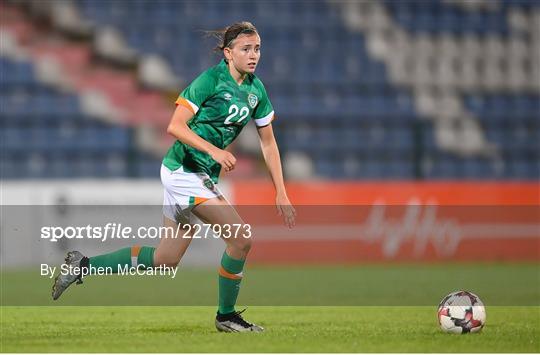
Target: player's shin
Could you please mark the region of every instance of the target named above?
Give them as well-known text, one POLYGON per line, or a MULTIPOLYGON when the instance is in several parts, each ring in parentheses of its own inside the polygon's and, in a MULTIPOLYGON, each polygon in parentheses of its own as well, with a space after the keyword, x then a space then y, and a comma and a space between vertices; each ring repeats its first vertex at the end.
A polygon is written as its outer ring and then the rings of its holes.
POLYGON ((84 257, 81 261, 81 267, 87 267, 89 271, 100 269, 113 273, 117 273, 122 269, 133 267, 146 268, 154 267, 154 256, 155 248, 146 246, 141 247, 139 246, 134 246, 132 247, 124 248, 113 252, 88 258, 84 257))
POLYGON ((225 314, 234 313, 236 301, 239 293, 240 285, 243 276, 242 272, 244 266, 245 260, 235 259, 228 255, 226 251, 223 254, 221 261, 221 266, 219 270, 219 304, 218 313, 225 314))

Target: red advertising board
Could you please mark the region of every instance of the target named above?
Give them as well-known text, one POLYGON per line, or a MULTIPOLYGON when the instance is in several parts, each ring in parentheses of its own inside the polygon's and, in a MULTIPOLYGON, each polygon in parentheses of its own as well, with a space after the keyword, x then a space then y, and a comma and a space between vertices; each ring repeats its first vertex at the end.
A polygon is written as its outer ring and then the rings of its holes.
POLYGON ((233 199, 244 219, 253 226, 254 242, 249 262, 258 263, 334 263, 444 261, 540 261, 540 189, 535 183, 454 182, 416 183, 293 183, 288 185, 288 192, 292 202, 297 206, 298 218, 296 227, 289 230, 283 225, 273 209, 274 193, 272 185, 265 182, 242 182, 233 185, 233 199))

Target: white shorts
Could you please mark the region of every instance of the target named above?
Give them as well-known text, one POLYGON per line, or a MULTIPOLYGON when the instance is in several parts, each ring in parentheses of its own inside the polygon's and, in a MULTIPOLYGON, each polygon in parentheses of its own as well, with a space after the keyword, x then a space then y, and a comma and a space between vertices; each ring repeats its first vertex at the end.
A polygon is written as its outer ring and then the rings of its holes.
POLYGON ((206 173, 199 173, 185 172, 182 166, 174 172, 162 164, 160 175, 164 190, 163 214, 171 220, 185 223, 189 223, 189 217, 192 208, 201 203, 209 199, 222 196, 222 194, 218 187, 206 173))

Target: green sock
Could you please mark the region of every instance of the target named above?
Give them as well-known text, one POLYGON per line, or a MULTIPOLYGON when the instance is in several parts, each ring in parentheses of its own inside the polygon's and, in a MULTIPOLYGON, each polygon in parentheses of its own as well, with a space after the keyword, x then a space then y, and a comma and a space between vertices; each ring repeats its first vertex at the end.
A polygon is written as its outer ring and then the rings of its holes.
POLYGON ((139 267, 149 268, 154 266, 153 259, 155 248, 145 246, 141 247, 137 246, 125 248, 110 253, 96 256, 89 258, 89 267, 112 267, 113 273, 117 273, 120 268, 130 267, 134 266, 139 267))
POLYGON ((221 261, 221 266, 219 272, 219 303, 218 312, 221 314, 227 314, 235 311, 234 305, 235 306, 239 291, 242 278, 243 277, 242 272, 244 266, 245 260, 240 260, 232 258, 224 251, 221 261))

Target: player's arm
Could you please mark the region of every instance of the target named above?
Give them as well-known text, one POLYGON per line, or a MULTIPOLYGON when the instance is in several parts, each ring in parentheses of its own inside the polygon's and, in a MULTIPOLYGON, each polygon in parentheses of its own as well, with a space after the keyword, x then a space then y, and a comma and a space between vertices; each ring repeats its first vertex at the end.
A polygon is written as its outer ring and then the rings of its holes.
POLYGON ((237 159, 229 152, 218 148, 202 138, 190 129, 187 123, 194 115, 188 108, 182 105, 178 105, 167 128, 167 133, 170 134, 180 141, 200 151, 208 154, 227 171, 233 170, 237 159))
POLYGON ((295 224, 296 213, 294 208, 291 204, 287 195, 284 183, 280 155, 271 124, 257 128, 259 136, 263 155, 267 167, 270 173, 276 192, 276 204, 279 214, 283 216, 286 225, 290 228, 295 224))

